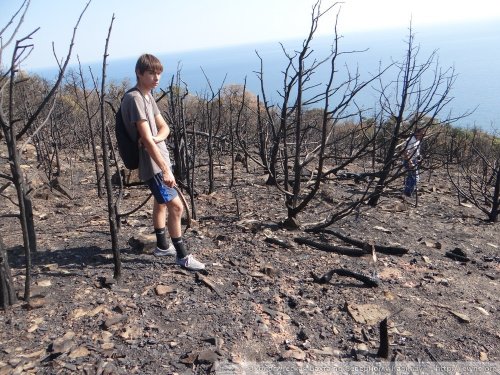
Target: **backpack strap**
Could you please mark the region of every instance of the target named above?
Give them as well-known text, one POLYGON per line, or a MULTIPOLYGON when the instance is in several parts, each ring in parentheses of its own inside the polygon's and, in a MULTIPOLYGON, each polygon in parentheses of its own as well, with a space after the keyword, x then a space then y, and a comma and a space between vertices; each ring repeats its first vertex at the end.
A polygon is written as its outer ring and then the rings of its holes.
MULTIPOLYGON (((144 106, 146 117, 147 120, 151 131, 152 133, 152 125, 149 117, 146 99, 145 97, 139 89, 135 86, 133 88, 129 89, 126 93, 126 94, 132 92, 136 90, 139 92, 142 97, 144 102, 144 106)), ((124 95, 121 100, 121 102, 123 102, 124 96, 126 95, 124 95)), ((120 111, 121 109, 121 105, 119 109, 120 111)), ((128 135, 128 130, 127 133, 128 135)))
MULTIPOLYGON (((152 133, 152 124, 150 119, 149 116, 147 102, 145 97, 140 90, 136 87, 133 88, 137 90, 138 91, 142 97, 144 102, 144 106, 145 110, 146 118, 148 122, 151 131, 152 133)), ((153 98, 152 98, 153 100, 155 99, 153 98)))

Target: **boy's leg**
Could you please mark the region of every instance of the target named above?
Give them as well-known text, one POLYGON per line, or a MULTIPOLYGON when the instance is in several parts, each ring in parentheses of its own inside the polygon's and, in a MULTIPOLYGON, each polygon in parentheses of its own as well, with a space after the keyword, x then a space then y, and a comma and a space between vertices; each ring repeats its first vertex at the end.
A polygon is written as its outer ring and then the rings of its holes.
POLYGON ((167 225, 169 233, 172 238, 177 238, 182 236, 181 221, 182 216, 183 212, 183 207, 182 202, 178 196, 166 203, 166 212, 168 211, 167 225))
POLYGON ((155 204, 153 208, 153 224, 158 226, 165 225, 166 212, 168 212, 167 227, 177 256, 176 263, 189 270, 201 270, 205 268, 205 265, 197 260, 187 252, 186 247, 182 239, 182 234, 181 221, 183 210, 182 202, 174 188, 167 187, 164 183, 161 173, 148 180, 148 184, 155 198, 155 204))
POLYGON ((167 215, 167 209, 166 204, 159 204, 155 198, 153 206, 153 222, 154 228, 164 228, 165 226, 167 215))
POLYGON ((157 240, 157 246, 153 255, 159 256, 172 255, 176 255, 176 251, 173 247, 168 245, 168 241, 165 235, 166 233, 166 221, 167 211, 166 202, 176 195, 175 189, 172 191, 164 185, 161 173, 152 177, 147 183, 154 197, 153 210, 153 224, 157 240))
POLYGON ((183 210, 182 202, 178 196, 166 203, 167 211, 168 209, 167 227, 174 246, 177 252, 177 258, 185 258, 188 254, 186 247, 182 239, 182 234, 181 221, 183 210))
POLYGON ((166 205, 158 203, 156 199, 154 199, 153 210, 153 224, 156 237, 156 248, 154 252, 154 255, 158 256, 175 255, 176 253, 173 248, 169 246, 169 242, 166 236, 166 229, 165 225, 166 221, 167 209, 166 205))
POLYGON ((181 217, 182 219, 183 207, 182 202, 178 195, 176 197, 167 203, 168 216, 167 221, 167 226, 174 246, 177 253, 176 263, 181 266, 187 269, 196 271, 205 269, 205 265, 196 259, 187 251, 186 246, 182 238, 181 217))

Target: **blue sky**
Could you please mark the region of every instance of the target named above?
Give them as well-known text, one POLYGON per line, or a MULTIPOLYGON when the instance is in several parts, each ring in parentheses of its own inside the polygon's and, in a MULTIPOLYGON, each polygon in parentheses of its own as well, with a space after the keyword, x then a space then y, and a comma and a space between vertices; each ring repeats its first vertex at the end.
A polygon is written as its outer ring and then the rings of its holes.
MULTIPOLYGON (((306 36, 310 26, 312 0, 141 0, 92 0, 78 30, 74 54, 79 56, 82 63, 102 60, 105 41, 113 14, 115 18, 108 52, 110 59, 137 56, 144 52, 161 53, 186 51, 268 41, 282 41, 306 36)), ((454 0, 346 0, 334 9, 340 9, 339 32, 344 33, 389 28, 407 28, 410 20, 416 29, 423 26, 492 19, 500 19, 500 2, 496 0, 477 0, 473 2, 461 3, 454 0)), ((75 23, 87 0, 31 0, 30 9, 16 37, 22 37, 37 28, 42 28, 32 37, 35 48, 23 65, 24 69, 47 67, 55 65, 52 43, 59 58, 66 54, 75 23)), ((4 27, 15 11, 22 4, 22 0, 0 0, 0 30, 4 27)), ((333 21, 337 12, 335 11, 321 21, 318 35, 331 34, 333 21)), ((3 50, 3 62, 10 61, 11 50, 3 50)), ((324 0, 321 7, 325 8, 335 2, 324 0)))

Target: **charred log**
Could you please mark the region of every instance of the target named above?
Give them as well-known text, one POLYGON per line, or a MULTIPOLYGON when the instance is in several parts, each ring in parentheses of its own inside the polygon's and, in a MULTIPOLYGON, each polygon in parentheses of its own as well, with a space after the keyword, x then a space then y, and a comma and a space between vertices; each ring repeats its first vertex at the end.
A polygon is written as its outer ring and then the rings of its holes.
MULTIPOLYGON (((360 241, 344 235, 335 231, 326 229, 322 229, 320 232, 324 233, 331 234, 342 240, 347 243, 362 249, 371 249, 371 244, 367 242, 360 241)), ((402 255, 407 254, 409 250, 405 248, 394 246, 374 245, 376 252, 389 255, 402 255)))
POLYGON ((311 272, 312 277, 316 283, 324 284, 329 283, 334 274, 341 276, 350 277, 362 282, 368 287, 379 287, 379 282, 377 279, 361 274, 345 269, 334 269, 329 271, 320 277, 311 272))
POLYGON ((361 249, 346 247, 330 245, 325 243, 321 243, 308 239, 299 237, 294 239, 295 242, 313 247, 326 252, 331 252, 339 254, 344 255, 359 257, 369 254, 367 251, 361 249))

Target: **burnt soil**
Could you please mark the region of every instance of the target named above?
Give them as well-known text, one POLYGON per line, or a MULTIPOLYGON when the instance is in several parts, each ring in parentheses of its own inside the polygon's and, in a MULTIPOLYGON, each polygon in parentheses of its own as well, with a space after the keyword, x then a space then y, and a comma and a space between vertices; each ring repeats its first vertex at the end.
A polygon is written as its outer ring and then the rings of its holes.
MULTIPOLYGON (((23 301, 25 262, 19 225, 15 219, 1 219, 0 228, 8 253, 19 302, 0 314, 0 374, 28 373, 45 374, 198 374, 213 373, 221 363, 288 363, 369 361, 500 361, 499 292, 500 259, 498 225, 484 222, 484 214, 470 204, 459 204, 449 182, 440 175, 423 173, 417 206, 401 202, 396 191, 382 198, 377 208, 362 206, 357 212, 333 224, 328 228, 357 240, 378 245, 396 245, 409 250, 401 256, 378 253, 357 257, 327 252, 293 241, 300 237, 331 245, 350 246, 332 234, 312 234, 303 230, 334 212, 344 200, 363 191, 363 185, 344 180, 329 183, 299 218, 302 229, 288 230, 279 225, 286 213, 280 191, 265 184, 266 176, 251 166, 250 173, 238 162, 234 184, 231 188, 229 164, 216 167, 215 193, 207 194, 206 170, 197 171, 196 220, 184 236, 191 251, 208 266, 205 273, 186 272, 175 265, 173 259, 152 256, 150 203, 123 221, 119 235, 123 278, 118 284, 113 281, 113 263, 105 199, 97 199, 91 162, 79 160, 65 176, 73 200, 40 184, 32 195, 39 250, 33 257, 31 302, 23 301), (329 283, 316 283, 311 274, 319 275, 340 268, 376 278, 380 284, 372 288, 355 279, 334 274, 329 283), (379 322, 388 316, 389 358, 378 358, 379 322), (449 258, 445 253, 459 248, 470 260, 465 262, 449 258)), ((129 187, 122 205, 123 212, 134 207, 149 194, 143 187, 129 187)), ((15 212, 15 206, 5 198, 1 213, 15 212)), ((12 187, 4 193, 14 197, 12 187)))

